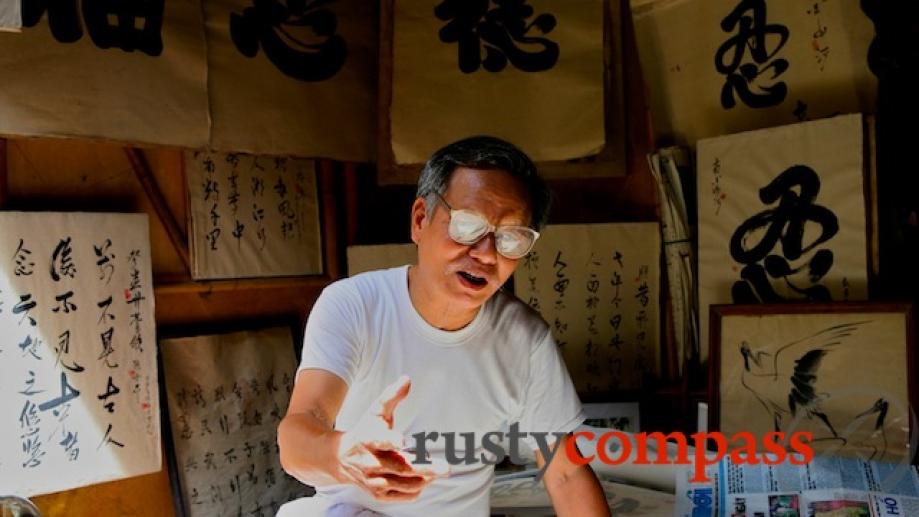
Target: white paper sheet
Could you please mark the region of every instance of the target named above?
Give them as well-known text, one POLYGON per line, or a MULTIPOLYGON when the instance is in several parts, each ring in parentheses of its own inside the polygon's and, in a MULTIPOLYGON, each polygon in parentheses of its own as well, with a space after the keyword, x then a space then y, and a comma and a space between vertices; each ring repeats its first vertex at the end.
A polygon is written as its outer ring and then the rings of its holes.
POLYGON ((161 467, 161 452, 153 290, 147 215, 137 214, 36 213, 0 212, 0 300, 0 359, 0 412, 8 416, 0 421, 0 485, 4 492, 24 496, 43 494, 158 471, 161 467))

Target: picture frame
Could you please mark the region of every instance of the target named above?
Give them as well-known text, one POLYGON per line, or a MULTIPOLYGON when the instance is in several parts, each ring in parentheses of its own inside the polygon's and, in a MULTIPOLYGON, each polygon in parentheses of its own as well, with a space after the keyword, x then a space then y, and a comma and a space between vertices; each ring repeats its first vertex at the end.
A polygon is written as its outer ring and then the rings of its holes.
POLYGON ((752 432, 759 442, 767 431, 808 431, 813 433, 812 445, 816 454, 833 454, 885 461, 909 461, 916 452, 910 439, 917 426, 912 408, 915 401, 915 339, 912 305, 904 302, 835 302, 755 305, 714 305, 710 312, 710 349, 709 392, 711 408, 710 429, 720 431, 729 437, 740 431, 752 432))

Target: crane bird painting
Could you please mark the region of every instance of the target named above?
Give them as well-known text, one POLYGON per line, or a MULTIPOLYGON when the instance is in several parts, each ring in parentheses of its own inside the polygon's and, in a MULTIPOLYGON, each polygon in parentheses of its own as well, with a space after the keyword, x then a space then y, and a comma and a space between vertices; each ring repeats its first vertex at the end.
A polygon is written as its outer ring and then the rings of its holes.
POLYGON ((907 387, 905 340, 892 344, 889 324, 881 314, 828 315, 824 314, 724 317, 722 321, 721 428, 723 432, 751 431, 755 433, 808 431, 813 433, 813 447, 818 452, 838 453, 876 460, 894 460, 908 453, 909 409, 907 387))

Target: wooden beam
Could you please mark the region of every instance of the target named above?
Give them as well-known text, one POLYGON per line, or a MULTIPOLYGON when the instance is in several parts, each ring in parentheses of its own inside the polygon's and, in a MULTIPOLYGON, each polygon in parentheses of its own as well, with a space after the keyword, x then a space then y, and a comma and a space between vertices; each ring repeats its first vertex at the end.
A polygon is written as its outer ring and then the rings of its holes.
POLYGON ((332 160, 323 159, 319 161, 319 184, 321 200, 323 237, 324 269, 326 275, 331 281, 342 277, 341 276, 337 216, 334 172, 332 160))
POLYGON ((346 162, 344 165, 343 177, 344 175, 344 194, 346 233, 345 246, 351 246, 357 244, 359 210, 358 209, 359 200, 358 191, 358 183, 356 165, 352 162, 346 162))
POLYGON ((159 219, 163 225, 171 242, 190 275, 191 269, 187 235, 175 219, 154 177, 151 169, 142 151, 133 147, 125 147, 125 152, 140 183, 148 199, 153 205, 159 219))
POLYGON ((326 276, 288 276, 287 277, 253 278, 186 282, 158 284, 154 286, 155 296, 181 294, 203 294, 242 290, 285 289, 292 286, 324 288, 330 282, 326 276))

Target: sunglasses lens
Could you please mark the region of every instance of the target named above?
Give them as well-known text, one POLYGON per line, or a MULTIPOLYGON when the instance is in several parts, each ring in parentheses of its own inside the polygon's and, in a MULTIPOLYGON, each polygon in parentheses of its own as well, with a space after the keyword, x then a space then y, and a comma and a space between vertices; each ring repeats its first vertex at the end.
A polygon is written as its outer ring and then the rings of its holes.
POLYGON ((512 227, 510 228, 500 228, 496 233, 495 243, 497 251, 507 258, 514 259, 521 258, 529 252, 536 240, 536 235, 534 231, 525 227, 512 227))
POLYGON ((454 210, 451 216, 449 227, 449 235, 455 241, 461 244, 472 244, 476 242, 488 231, 489 227, 488 222, 481 216, 477 214, 463 210, 454 210))

